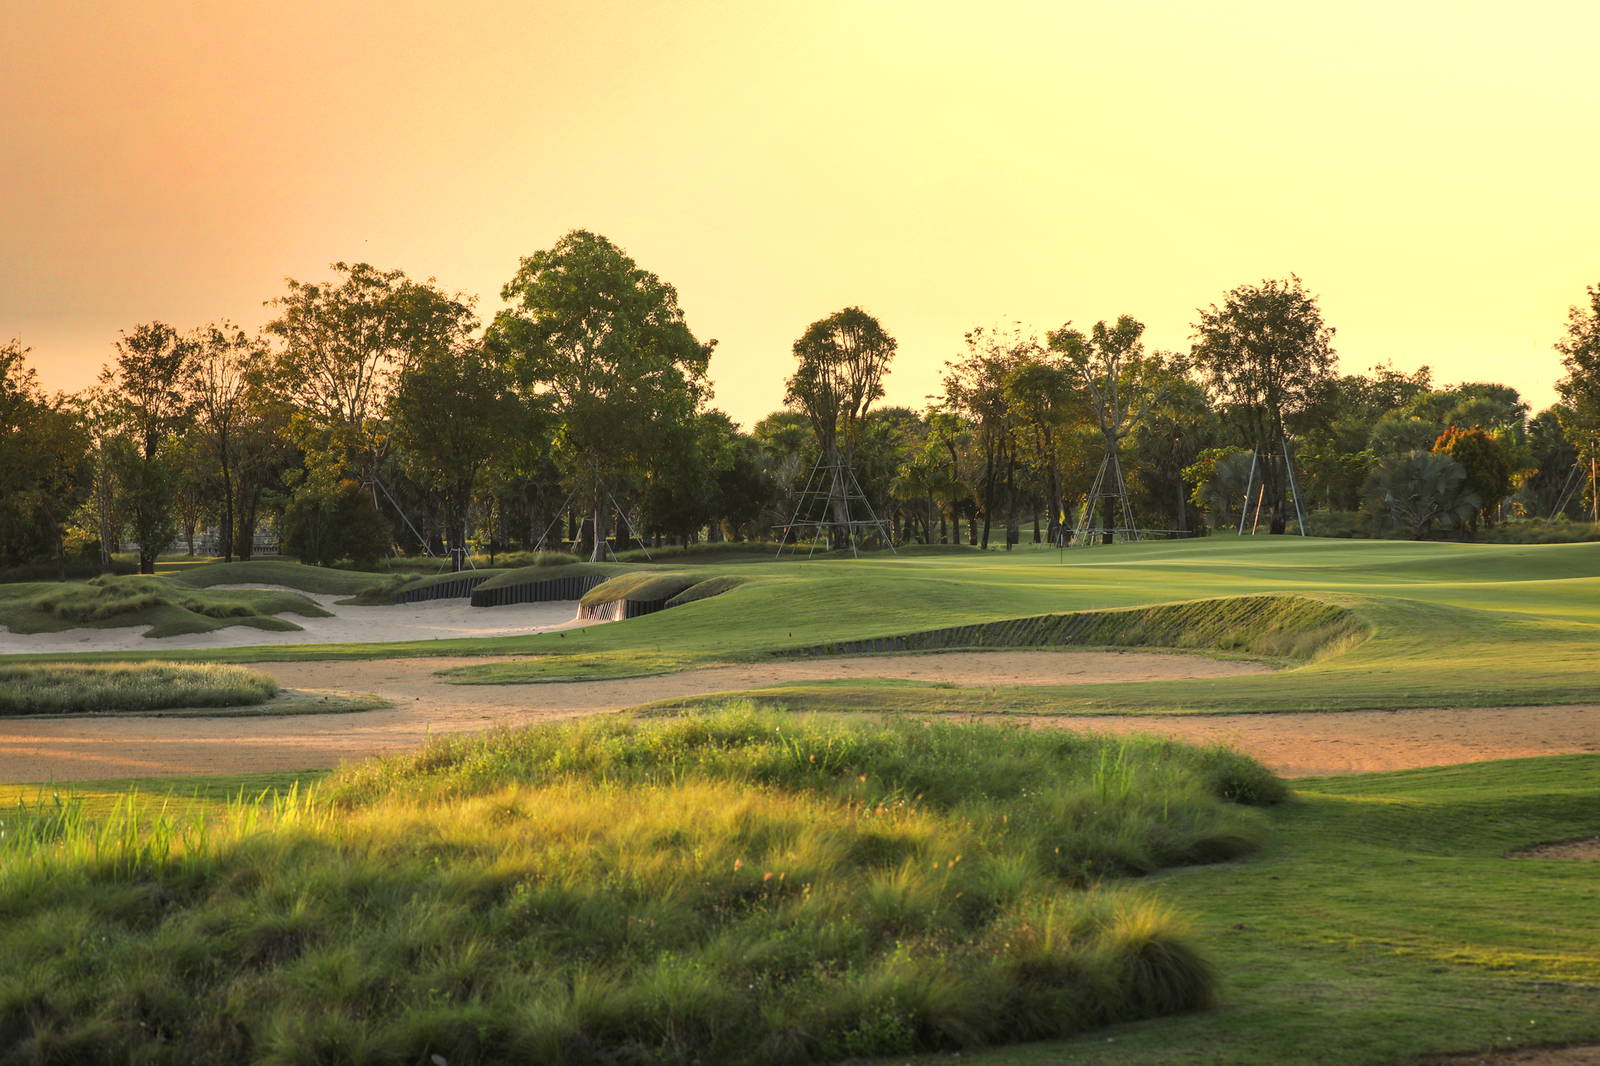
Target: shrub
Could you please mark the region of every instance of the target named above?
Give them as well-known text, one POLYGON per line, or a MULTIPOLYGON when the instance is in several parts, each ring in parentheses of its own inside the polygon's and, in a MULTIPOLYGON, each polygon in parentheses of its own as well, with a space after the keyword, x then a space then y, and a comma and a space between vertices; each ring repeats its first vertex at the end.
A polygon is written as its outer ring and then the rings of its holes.
POLYGON ((1505 544, 1539 544, 1572 543, 1600 541, 1600 524, 1588 522, 1577 522, 1559 518, 1554 520, 1536 519, 1513 520, 1486 527, 1480 531, 1478 539, 1486 542, 1505 544))
POLYGON ((390 548, 387 525, 368 493, 357 483, 345 480, 332 490, 307 488, 295 494, 285 510, 283 521, 283 549, 304 564, 328 566, 347 560, 358 569, 373 568, 390 548))

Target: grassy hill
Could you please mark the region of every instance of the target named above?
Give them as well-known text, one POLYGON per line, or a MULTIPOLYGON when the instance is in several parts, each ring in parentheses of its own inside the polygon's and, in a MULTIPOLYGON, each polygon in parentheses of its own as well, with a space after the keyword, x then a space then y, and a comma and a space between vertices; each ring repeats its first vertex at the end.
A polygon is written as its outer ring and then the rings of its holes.
MULTIPOLYGON (((0 945, 11 965, 0 981, 0 1036, 10 1048, 95 1062, 93 1048, 145 1046, 154 1062, 261 1059, 486 1062, 507 1044, 555 1062, 624 1061, 623 1043, 651 1062, 695 1039, 756 1039, 752 1025, 772 1025, 742 1055, 866 1053, 949 1039, 977 1066, 1278 1066, 1284 1062, 1385 1066, 1423 1055, 1600 1040, 1600 897, 1591 862, 1513 857, 1531 844, 1593 835, 1600 824, 1600 756, 1566 756, 1298 782, 1293 800, 1257 811, 1216 800, 1219 784, 1264 781, 1237 762, 1162 761, 1116 742, 1042 740, 995 731, 842 732, 750 717, 638 727, 617 721, 440 744, 416 758, 368 764, 334 775, 272 775, 186 782, 170 797, 129 798, 130 789, 172 788, 172 782, 113 782, 57 797, 34 786, 0 786, 9 833, 0 839, 0 945), (1125 1021, 1056 1040, 1025 1026, 1001 1036, 1038 1042, 986 1047, 966 1011, 994 1018, 1021 1000, 977 999, 960 973, 900 968, 884 942, 851 972, 837 963, 812 972, 838 995, 763 993, 776 1009, 752 1020, 748 993, 722 999, 725 974, 784 973, 804 951, 838 951, 852 929, 951 929, 975 883, 991 895, 1030 885, 1099 920, 1055 925, 1059 952, 1099 943, 1098 966, 1155 937, 1206 961, 1208 1009, 1125 1021), (1002 840, 969 835, 998 815, 1002 830, 1060 802, 1020 796, 1055 759, 1065 773, 1054 794, 1113 795, 1114 817, 1069 836, 1123 869, 1167 868, 1084 893, 1081 861, 1052 876, 1017 855, 1056 856, 1048 822, 1002 840), (1199 787, 1201 806, 1224 816, 1185 839, 1224 841, 1231 861, 1171 867, 1206 855, 1169 836, 1164 857, 1130 867, 1116 840, 1152 842, 1161 801, 1199 787), (828 906, 799 891, 794 871, 826 862, 833 882, 828 906), (944 870, 896 874, 895 848, 937 855, 944 870), (792 924, 852 912, 864 925, 792 924), (1124 784, 1145 793, 1144 815, 1123 804, 1124 784), (1118 900, 1124 916, 1121 926, 1098 907, 1118 900), (131 815, 153 834, 124 833, 131 815)), ((982 965, 1021 964, 1047 988, 1052 971, 1034 938, 982 965)), ((1148 980, 1173 979, 1175 958, 1143 970, 1148 980)), ((893 1061, 935 1066, 950 1055, 899 1055, 893 1061)))
POLYGON ((172 806, 129 799, 104 807, 42 797, 9 813, 0 843, 0 1045, 19 1061, 278 1062, 812 1062, 1052 1037, 1204 1006, 1215 992, 1215 973, 1167 908, 1118 884, 1130 874, 1248 854, 1267 837, 1259 805, 1282 800, 1283 786, 1251 760, 1214 748, 954 726, 828 724, 746 712, 656 722, 609 719, 435 744, 414 757, 358 765, 308 792, 210 810, 198 799, 172 806))

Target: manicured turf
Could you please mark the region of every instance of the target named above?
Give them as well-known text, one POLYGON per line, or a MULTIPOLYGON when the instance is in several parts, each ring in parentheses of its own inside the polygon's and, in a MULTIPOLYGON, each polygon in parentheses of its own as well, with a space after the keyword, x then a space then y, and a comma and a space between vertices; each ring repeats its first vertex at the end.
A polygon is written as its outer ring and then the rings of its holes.
POLYGON ((574 631, 510 638, 165 652, 163 659, 226 661, 541 653, 539 660, 458 669, 457 680, 495 683, 630 676, 793 653, 825 643, 889 637, 1047 614, 1265 594, 1302 597, 1348 610, 1369 637, 1342 652, 1272 675, 1150 684, 950 690, 908 685, 828 686, 783 692, 785 702, 820 709, 853 709, 864 705, 911 710, 1160 713, 1583 702, 1600 699, 1593 663, 1600 631, 1600 544, 1513 546, 1219 536, 1200 540, 1122 545, 1062 553, 1038 551, 937 553, 852 559, 706 564, 703 576, 742 579, 726 593, 632 620, 574 631))
POLYGON ((1089 1038, 963 1056, 979 1066, 1193 1066, 1275 1066, 1287 1062, 1350 1066, 1388 1066, 1425 1053, 1482 1051, 1548 1044, 1600 1042, 1600 867, 1595 862, 1506 858, 1531 843, 1593 835, 1600 827, 1600 756, 1585 754, 1297 782, 1298 800, 1273 812, 1274 840, 1263 853, 1244 862, 1158 875, 1150 887, 1194 919, 1202 941, 1225 976, 1221 1003, 1206 1012, 1106 1030, 1089 1038))

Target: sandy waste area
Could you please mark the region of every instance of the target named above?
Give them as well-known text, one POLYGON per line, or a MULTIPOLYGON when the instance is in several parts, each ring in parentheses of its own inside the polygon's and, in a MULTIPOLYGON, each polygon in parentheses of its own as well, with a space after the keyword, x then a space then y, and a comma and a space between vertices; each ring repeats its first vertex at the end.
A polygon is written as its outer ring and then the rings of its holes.
MULTIPOLYGON (((1264 672, 1264 664, 1173 653, 1030 650, 875 656, 716 666, 645 678, 491 686, 449 684, 438 671, 508 658, 471 657, 255 664, 288 689, 375 694, 395 704, 389 709, 344 714, 198 718, 0 719, 0 781, 15 782, 311 769, 416 748, 432 736, 612 712, 657 700, 817 680, 895 678, 983 688, 1205 678, 1264 672)), ((1600 751, 1600 705, 1188 716, 1183 717, 986 715, 981 718, 1029 727, 1154 734, 1199 743, 1226 743, 1248 752, 1281 774, 1296 777, 1378 771, 1532 755, 1600 751)), ((135 630, 82 629, 53 634, 21 635, 0 631, 0 653, 216 648, 252 645, 401 641, 514 635, 580 626, 574 601, 475 609, 458 599, 397 606, 336 606, 337 595, 309 597, 335 614, 328 618, 292 617, 304 630, 280 633, 236 625, 210 633, 152 640, 135 630)))

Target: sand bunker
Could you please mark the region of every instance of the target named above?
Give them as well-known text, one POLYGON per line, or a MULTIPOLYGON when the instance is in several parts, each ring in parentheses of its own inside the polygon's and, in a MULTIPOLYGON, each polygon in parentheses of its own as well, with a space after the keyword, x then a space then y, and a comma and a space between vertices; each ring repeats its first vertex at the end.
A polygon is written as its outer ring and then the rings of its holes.
MULTIPOLYGON (((415 749, 431 735, 531 723, 611 711, 659 699, 826 678, 894 677, 975 686, 1079 683, 1214 676, 1262 671, 1262 665, 1175 654, 1062 651, 955 652, 951 653, 769 663, 708 668, 649 678, 507 686, 454 686, 433 675, 437 670, 490 660, 471 658, 259 664, 287 688, 375 692, 397 702, 393 710, 288 718, 0 719, 0 781, 82 780, 99 778, 229 773, 332 767, 340 762, 415 749)), ((1286 776, 1312 776, 1400 769, 1521 756, 1600 751, 1600 706, 1582 706, 1162 717, 1091 717, 985 716, 1035 727, 1162 735, 1193 742, 1233 744, 1286 776)))
POLYGON ((643 678, 522 685, 453 685, 433 675, 449 667, 510 659, 452 658, 252 664, 288 688, 317 691, 372 692, 396 702, 394 710, 333 715, 243 719, 159 718, 0 720, 0 781, 68 780, 126 776, 223 773, 328 767, 345 761, 416 748, 432 735, 538 722, 617 710, 661 699, 829 678, 891 677, 975 686, 1078 683, 1227 676, 1267 670, 1259 663, 1214 660, 1195 655, 1070 651, 954 652, 950 653, 764 663, 709 668, 643 678))
MULTIPOLYGON (((332 613, 334 617, 310 618, 295 614, 279 616, 302 627, 301 631, 276 632, 238 624, 206 633, 159 638, 144 637, 147 627, 81 628, 42 634, 14 634, 0 628, 0 654, 55 654, 90 651, 160 652, 165 650, 223 648, 265 645, 418 641, 439 639, 503 637, 586 626, 595 623, 577 618, 578 601, 557 601, 475 609, 462 599, 426 601, 402 605, 360 606, 336 605, 341 596, 300 593, 332 613)), ((212 589, 275 589, 294 592, 281 586, 249 585, 216 585, 212 589)))

